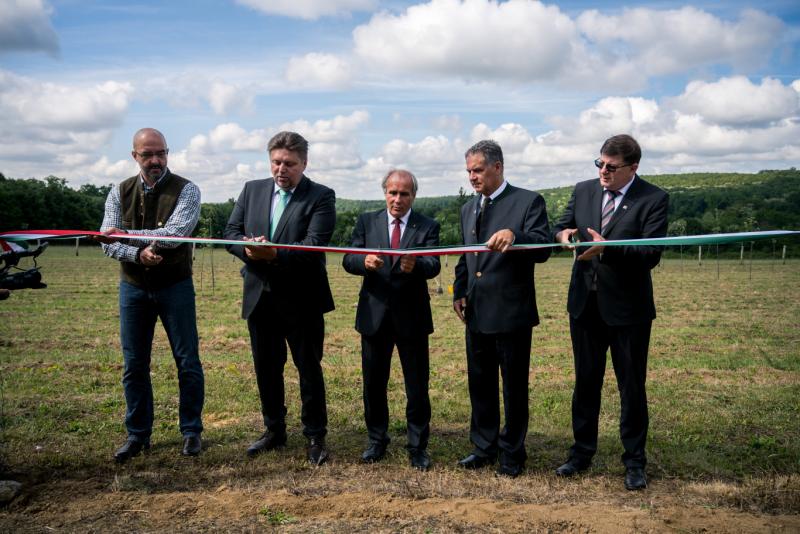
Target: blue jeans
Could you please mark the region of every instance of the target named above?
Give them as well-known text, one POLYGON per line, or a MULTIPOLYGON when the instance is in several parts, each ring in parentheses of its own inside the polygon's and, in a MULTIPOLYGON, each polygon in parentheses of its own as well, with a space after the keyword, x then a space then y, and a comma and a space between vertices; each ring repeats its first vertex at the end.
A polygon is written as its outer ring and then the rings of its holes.
POLYGON ((125 423, 129 439, 149 443, 153 422, 153 395, 150 374, 151 351, 156 319, 160 318, 168 337, 178 371, 180 431, 184 437, 199 435, 202 431, 201 413, 204 401, 204 375, 199 356, 195 308, 195 294, 191 277, 163 289, 149 290, 121 281, 119 285, 121 342, 124 362, 123 384, 127 407, 125 423))

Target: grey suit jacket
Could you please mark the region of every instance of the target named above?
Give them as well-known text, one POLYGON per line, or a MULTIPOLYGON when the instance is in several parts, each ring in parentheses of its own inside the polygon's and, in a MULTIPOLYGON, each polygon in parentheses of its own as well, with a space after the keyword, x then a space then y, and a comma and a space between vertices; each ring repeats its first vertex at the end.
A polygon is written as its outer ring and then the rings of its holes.
MULTIPOLYGON (((539 320, 535 296, 534 275, 535 263, 545 262, 551 253, 549 247, 530 251, 522 251, 469 253, 461 256, 455 268, 454 299, 467 297, 466 322, 469 329, 475 332, 489 334, 509 332, 538 324, 539 320)), ((467 202, 461 209, 461 231, 465 245, 485 243, 495 232, 506 228, 513 231, 516 244, 549 243, 551 239, 545 203, 538 193, 508 185, 502 193, 485 207, 480 236, 476 232, 476 219, 480 204, 480 195, 467 202)))
MULTIPOLYGON (((654 246, 606 247, 601 256, 597 256, 588 261, 576 261, 573 265, 567 308, 571 316, 578 317, 583 311, 596 273, 597 298, 600 315, 606 323, 615 326, 637 324, 651 321, 656 315, 650 271, 659 263, 662 247, 654 246)), ((603 237, 614 240, 664 237, 667 232, 668 196, 665 191, 641 179, 637 175, 603 232, 603 237)), ((592 241, 587 227, 599 232, 603 199, 603 188, 597 178, 576 184, 566 209, 553 230, 554 235, 566 228, 577 228, 580 242, 592 241)))
MULTIPOLYGON (((440 271, 439 256, 417 256, 415 266, 411 273, 400 272, 399 261, 393 263, 390 256, 384 257, 384 266, 376 271, 368 271, 364 265, 365 255, 347 254, 343 257, 343 266, 348 273, 364 276, 359 297, 355 327, 362 335, 370 336, 376 333, 387 314, 391 316, 395 332, 404 337, 427 335, 433 332, 433 324, 430 306, 430 299, 426 281, 438 275, 440 271)), ((383 209, 375 212, 363 213, 358 217, 352 236, 352 246, 360 248, 389 248, 388 219, 387 211, 383 209)), ((439 222, 412 210, 400 243, 400 248, 416 248, 439 246, 439 222)))
MULTIPOLYGON (((264 291, 270 292, 281 307, 287 319, 298 318, 308 313, 325 313, 335 308, 327 276, 325 253, 278 249, 276 259, 270 262, 249 260, 242 245, 226 245, 226 249, 243 261, 244 292, 242 306, 242 317, 247 318, 255 307, 264 291)), ((303 176, 279 220, 272 242, 279 243, 324 246, 329 244, 335 225, 335 196, 334 191, 303 176)), ((234 207, 224 233, 225 239, 237 240, 252 236, 269 236, 272 199, 275 186, 273 178, 247 182, 234 207)))

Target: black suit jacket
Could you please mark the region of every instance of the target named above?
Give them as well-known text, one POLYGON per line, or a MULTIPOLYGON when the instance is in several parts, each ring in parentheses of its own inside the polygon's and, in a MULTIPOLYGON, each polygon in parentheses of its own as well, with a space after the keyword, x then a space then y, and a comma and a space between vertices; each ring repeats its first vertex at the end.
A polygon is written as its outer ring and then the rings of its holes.
MULTIPOLYGON (((399 260, 393 263, 390 256, 384 256, 384 266, 376 271, 368 271, 364 265, 365 255, 345 254, 342 264, 347 272, 364 277, 359 297, 355 327, 362 335, 371 336, 377 332, 386 314, 390 314, 395 332, 403 338, 433 333, 433 326, 428 289, 426 280, 433 278, 440 273, 440 261, 438 256, 417 256, 415 266, 411 273, 401 273, 399 260)), ((389 248, 388 215, 386 209, 374 212, 364 213, 358 217, 352 236, 352 246, 360 248, 389 248)), ((440 224, 432 219, 412 210, 400 243, 400 248, 415 248, 439 246, 440 224)))
MULTIPOLYGON (((528 251, 521 251, 469 253, 461 256, 455 268, 454 299, 467 298, 466 322, 469 329, 476 332, 487 334, 512 332, 521 328, 538 325, 539 321, 535 295, 534 276, 535 263, 542 263, 550 257, 550 247, 528 251)), ((480 236, 475 233, 476 218, 480 205, 481 194, 467 202, 461 209, 461 231, 465 245, 484 243, 496 232, 506 228, 513 231, 516 244, 549 243, 551 239, 544 200, 538 193, 508 185, 503 192, 485 207, 480 236)))
MULTIPOLYGON (((244 292, 242 306, 242 317, 247 318, 256 306, 263 291, 270 291, 289 319, 306 313, 325 313, 335 308, 327 276, 325 253, 277 249, 277 257, 271 262, 249 260, 242 245, 226 245, 226 249, 243 261, 244 292)), ((335 196, 334 191, 303 176, 297 186, 278 223, 277 229, 271 241, 278 243, 324 246, 328 244, 333 233, 335 224, 335 196)), ((270 178, 247 182, 234 207, 224 233, 225 239, 237 240, 252 236, 269 236, 274 179, 270 178)))
MULTIPOLYGON (((596 271, 598 304, 601 316, 608 325, 628 325, 652 321, 656 315, 650 271, 659 263, 662 247, 654 246, 614 246, 605 248, 603 254, 588 261, 574 261, 568 297, 568 312, 574 317, 578 317, 584 309, 596 271)), ((666 192, 636 176, 633 182, 603 232, 603 237, 610 240, 665 237, 667 230, 668 196, 666 192)), ((587 226, 599 232, 603 199, 603 190, 598 178, 576 184, 565 212, 554 228, 554 235, 564 229, 577 228, 580 242, 593 240, 587 231, 587 226)))

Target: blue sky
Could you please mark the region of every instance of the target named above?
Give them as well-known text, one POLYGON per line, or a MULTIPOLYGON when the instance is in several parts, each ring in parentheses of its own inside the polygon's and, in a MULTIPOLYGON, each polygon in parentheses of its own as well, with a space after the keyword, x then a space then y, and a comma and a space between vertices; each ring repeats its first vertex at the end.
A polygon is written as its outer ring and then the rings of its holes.
POLYGON ((800 166, 800 3, 794 1, 734 2, 539 2, 528 0, 432 0, 425 2, 358 0, 244 0, 143 2, 86 0, 0 0, 0 172, 10 177, 64 176, 71 185, 116 183, 136 172, 130 153, 131 135, 140 127, 153 126, 167 134, 171 169, 199 183, 205 202, 236 197, 245 181, 269 176, 265 147, 270 136, 283 129, 297 130, 312 142, 307 175, 334 188, 342 198, 380 198, 380 179, 390 167, 405 167, 419 176, 421 196, 452 194, 467 186, 462 152, 480 138, 495 138, 504 148, 508 181, 532 189, 566 185, 595 176, 592 162, 606 136, 632 133, 643 145, 642 173, 757 170, 800 166))

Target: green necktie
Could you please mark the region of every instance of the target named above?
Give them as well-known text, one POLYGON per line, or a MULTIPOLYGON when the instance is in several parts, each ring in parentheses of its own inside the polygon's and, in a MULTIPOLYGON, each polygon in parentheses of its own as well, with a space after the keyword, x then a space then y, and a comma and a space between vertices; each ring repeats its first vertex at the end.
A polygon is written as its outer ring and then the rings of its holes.
POLYGON ((279 189, 280 198, 272 214, 270 228, 270 240, 272 240, 281 217, 289 200, 291 192, 279 189))

